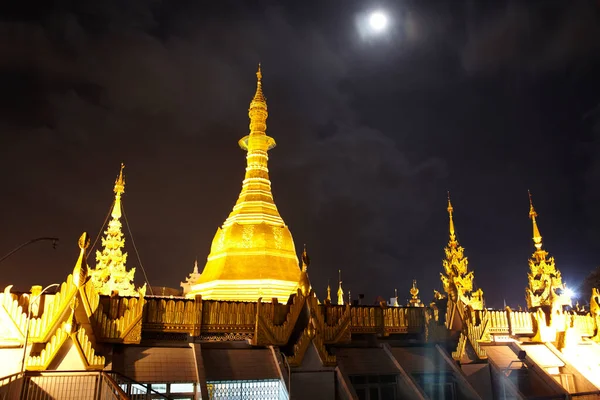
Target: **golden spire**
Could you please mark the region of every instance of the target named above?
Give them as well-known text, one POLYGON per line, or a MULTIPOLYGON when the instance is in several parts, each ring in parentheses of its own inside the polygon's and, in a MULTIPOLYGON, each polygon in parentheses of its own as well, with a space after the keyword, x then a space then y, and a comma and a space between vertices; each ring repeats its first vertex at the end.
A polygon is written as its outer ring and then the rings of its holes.
MULTIPOLYGON (((447 209, 449 217, 449 241, 447 247, 444 249, 446 257, 442 262, 443 272, 440 274, 444 290, 452 301, 456 302, 460 300, 465 304, 470 305, 476 310, 483 309, 483 292, 479 289, 475 291, 473 287, 474 273, 468 269, 468 259, 464 255, 464 248, 459 245, 456 235, 453 217, 454 209, 452 205, 449 192, 447 209)), ((414 280, 411 295, 415 289, 418 295, 418 289, 414 280)), ((413 296, 410 302, 412 305, 413 300, 421 301, 413 296)))
POLYGON ((114 186, 115 199, 112 207, 111 214, 112 219, 108 222, 108 227, 102 240, 103 251, 96 251, 96 268, 90 271, 91 278, 94 285, 99 294, 106 295, 111 295, 113 291, 117 291, 121 296, 137 296, 138 294, 133 283, 135 268, 127 271, 126 266, 127 254, 122 251, 124 247, 125 241, 120 220, 122 214, 121 197, 125 189, 125 181, 123 172, 125 164, 121 164, 120 171, 114 186))
POLYGON ((398 294, 397 289, 398 288, 394 289, 394 302, 393 306, 397 307, 399 306, 398 299, 398 294))
POLYGON ((530 205, 529 217, 532 221, 533 231, 533 242, 536 249, 529 261, 530 272, 528 274, 529 285, 526 289, 526 297, 528 308, 531 310, 541 306, 556 306, 571 305, 571 300, 565 293, 566 286, 562 281, 561 273, 556 267, 555 261, 553 257, 548 257, 548 252, 542 249, 542 237, 536 222, 537 214, 533 205, 531 193, 528 190, 530 205))
POLYGON ((330 303, 331 303, 331 288, 328 280, 327 290, 327 294, 326 301, 330 303))
POLYGON ((458 242, 456 239, 454 223, 453 218, 453 208, 450 197, 450 193, 448 190, 448 205, 447 209, 449 216, 449 233, 450 235, 449 246, 453 248, 457 248, 458 242))
POLYGON ((340 269, 339 271, 339 285, 337 293, 337 301, 338 305, 344 305, 344 292, 342 288, 341 271, 340 269))
POLYGON ((241 190, 237 201, 229 215, 221 227, 217 229, 206 264, 199 279, 186 296, 193 297, 200 293, 205 300, 255 301, 260 297, 267 299, 277 298, 282 302, 287 302, 290 295, 296 292, 301 276, 297 254, 291 232, 280 215, 273 198, 268 165, 268 151, 275 146, 275 140, 266 134, 268 112, 262 85, 262 73, 260 65, 257 72, 257 86, 248 111, 250 132, 237 143, 246 151, 246 168, 241 190))
POLYGON ((530 191, 528 191, 530 206, 529 217, 532 221, 533 229, 533 237, 534 245, 537 251, 541 251, 542 247, 542 237, 538 228, 536 219, 537 215, 533 205, 532 198, 530 191))
POLYGON ((119 174, 115 182, 114 190, 115 196, 115 201, 111 215, 113 219, 118 219, 122 216, 121 205, 121 196, 125 190, 125 182, 123 174, 124 166, 122 162, 119 174))

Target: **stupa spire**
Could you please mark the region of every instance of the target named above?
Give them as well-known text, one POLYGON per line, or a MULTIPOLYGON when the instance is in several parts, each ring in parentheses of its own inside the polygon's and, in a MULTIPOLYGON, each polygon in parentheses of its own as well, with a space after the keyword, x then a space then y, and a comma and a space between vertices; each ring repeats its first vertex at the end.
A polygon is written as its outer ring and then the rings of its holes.
POLYGON ((229 215, 214 237, 206 265, 196 284, 192 285, 186 296, 191 297, 200 294, 207 300, 255 301, 259 298, 268 299, 277 298, 282 302, 287 302, 289 296, 297 290, 301 275, 296 251, 291 233, 280 215, 273 198, 268 166, 268 151, 275 146, 275 140, 266 134, 268 111, 262 85, 263 74, 260 65, 256 73, 256 89, 248 110, 250 133, 237 142, 246 153, 246 168, 241 190, 236 203, 229 215))
POLYGON ((328 280, 327 290, 327 294, 326 301, 329 303, 331 303, 331 289, 329 281, 328 280))
POLYGON ((339 270, 339 278, 338 282, 339 282, 337 294, 337 301, 338 305, 344 305, 344 292, 342 287, 341 270, 339 270))
POLYGON ((532 221, 533 235, 533 239, 535 250, 529 261, 530 270, 528 274, 528 279, 529 283, 526 289, 526 299, 528 308, 531 310, 541 306, 553 306, 571 305, 571 300, 565 290, 566 286, 562 281, 561 273, 556 267, 555 261, 553 257, 548 257, 548 252, 542 249, 542 238, 537 223, 537 213, 534 208, 531 193, 528 191, 530 207, 529 212, 529 217, 532 221))
POLYGON ((528 191, 529 201, 530 204, 529 217, 532 221, 533 231, 533 237, 534 245, 537 251, 542 251, 542 237, 539 230, 536 219, 537 215, 538 216, 534 208, 532 200, 532 196, 530 191, 528 191))
POLYGON ((447 209, 449 217, 449 234, 450 238, 449 243, 449 247, 455 248, 458 246, 458 242, 456 239, 455 228, 453 218, 453 212, 454 210, 452 205, 450 196, 450 192, 448 190, 448 205, 447 209))
MULTIPOLYGON (((467 258, 464 254, 464 248, 459 245, 456 235, 453 217, 454 210, 448 192, 448 198, 447 209, 449 217, 449 241, 445 250, 446 258, 442 261, 443 271, 440 275, 444 290, 452 301, 456 302, 461 301, 465 304, 470 305, 475 309, 483 309, 483 291, 480 289, 474 291, 474 275, 473 271, 469 271, 467 258)), ((418 295, 418 289, 416 286, 416 281, 413 281, 413 286, 411 290, 411 296, 415 290, 418 295)), ((413 296, 411 302, 418 299, 413 296)))
POLYGON ((122 164, 113 189, 115 197, 111 212, 111 219, 108 224, 108 227, 102 240, 103 249, 96 252, 96 268, 90 271, 91 278, 94 285, 99 294, 106 295, 110 295, 116 291, 122 296, 137 296, 138 294, 133 283, 135 268, 127 271, 126 267, 127 253, 123 251, 125 240, 122 230, 122 225, 120 221, 122 214, 121 198, 125 190, 124 168, 124 164, 122 164))

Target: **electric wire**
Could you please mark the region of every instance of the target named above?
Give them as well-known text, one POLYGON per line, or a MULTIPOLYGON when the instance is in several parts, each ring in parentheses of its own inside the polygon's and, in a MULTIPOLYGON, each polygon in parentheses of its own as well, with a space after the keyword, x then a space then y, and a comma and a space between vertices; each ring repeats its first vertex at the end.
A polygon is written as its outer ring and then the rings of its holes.
POLYGON ((89 256, 93 251, 104 230, 105 227, 114 207, 115 201, 114 203, 114 199, 113 202, 110 208, 100 229, 92 246, 86 256, 86 262, 89 257, 89 256))
POLYGON ((154 295, 152 288, 152 287, 149 282, 145 269, 143 266, 138 250, 133 237, 132 231, 131 231, 123 204, 121 206, 123 216, 125 220, 126 226, 130 236, 132 244, 138 260, 138 262, 141 268, 144 275, 145 280, 150 290, 150 295, 154 295))

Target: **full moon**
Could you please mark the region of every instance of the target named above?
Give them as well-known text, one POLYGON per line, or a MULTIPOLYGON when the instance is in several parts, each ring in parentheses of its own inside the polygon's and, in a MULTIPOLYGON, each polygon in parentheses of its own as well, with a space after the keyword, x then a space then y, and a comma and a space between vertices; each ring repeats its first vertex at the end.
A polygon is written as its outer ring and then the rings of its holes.
POLYGON ((384 30, 386 28, 388 21, 387 16, 383 13, 379 11, 374 11, 376 12, 371 13, 369 17, 369 24, 372 30, 376 32, 380 32, 384 30))

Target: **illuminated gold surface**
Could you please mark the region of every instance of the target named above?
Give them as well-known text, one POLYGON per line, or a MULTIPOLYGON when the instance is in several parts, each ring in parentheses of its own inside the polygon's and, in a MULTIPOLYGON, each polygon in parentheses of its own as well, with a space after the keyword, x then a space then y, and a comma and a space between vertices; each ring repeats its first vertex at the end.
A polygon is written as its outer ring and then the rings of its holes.
POLYGON ((419 297, 418 298, 419 290, 417 286, 416 279, 414 279, 413 282, 412 286, 410 290, 411 298, 409 302, 409 305, 413 307, 423 307, 423 305, 419 297))
POLYGON ((266 135, 267 105, 262 89, 262 74, 259 66, 257 74, 257 89, 249 107, 250 133, 239 141, 240 148, 247 150, 247 164, 245 176, 239 197, 233 209, 214 237, 206 265, 196 284, 192 286, 186 296, 190 297, 200 294, 206 299, 256 301, 260 296, 269 302, 275 296, 280 302, 287 302, 288 298, 295 290, 300 279, 300 271, 292 235, 280 215, 274 202, 268 172, 268 151, 276 145, 274 139, 266 135))
POLYGON ((339 305, 343 305, 344 303, 344 292, 342 286, 341 274, 341 270, 339 270, 339 284, 337 294, 337 304, 339 305))
POLYGON ((483 309, 483 291, 480 289, 473 291, 473 282, 474 276, 473 271, 468 271, 468 259, 464 255, 464 248, 460 246, 456 237, 453 216, 453 207, 448 193, 448 205, 447 209, 449 216, 449 241, 448 245, 445 249, 446 258, 442 261, 444 272, 440 274, 444 289, 453 302, 457 302, 460 299, 465 305, 469 305, 476 309, 483 309))
POLYGON ((529 261, 530 272, 528 274, 528 280, 529 284, 526 290, 526 297, 527 305, 530 309, 542 306, 546 306, 554 308, 559 308, 563 305, 571 305, 571 300, 564 293, 566 287, 562 281, 561 272, 555 267, 555 262, 553 257, 548 257, 548 253, 542 247, 542 238, 537 223, 537 214, 533 206, 531 194, 529 194, 530 206, 529 217, 532 221, 533 231, 533 239, 535 250, 529 261))
POLYGON ((125 180, 123 174, 124 165, 122 163, 120 172, 115 182, 114 190, 115 198, 111 213, 111 219, 102 241, 103 251, 96 251, 96 268, 90 271, 91 280, 99 294, 104 295, 110 295, 115 291, 124 296, 137 296, 138 294, 133 283, 135 268, 127 271, 126 266, 127 254, 122 251, 125 241, 120 220, 122 215, 121 204, 121 197, 124 192, 125 186, 125 180))
POLYGON ((306 297, 310 293, 311 287, 308 275, 308 267, 310 263, 310 259, 309 258, 306 249, 305 245, 302 255, 302 267, 300 279, 298 285, 298 289, 301 289, 302 295, 306 297))

